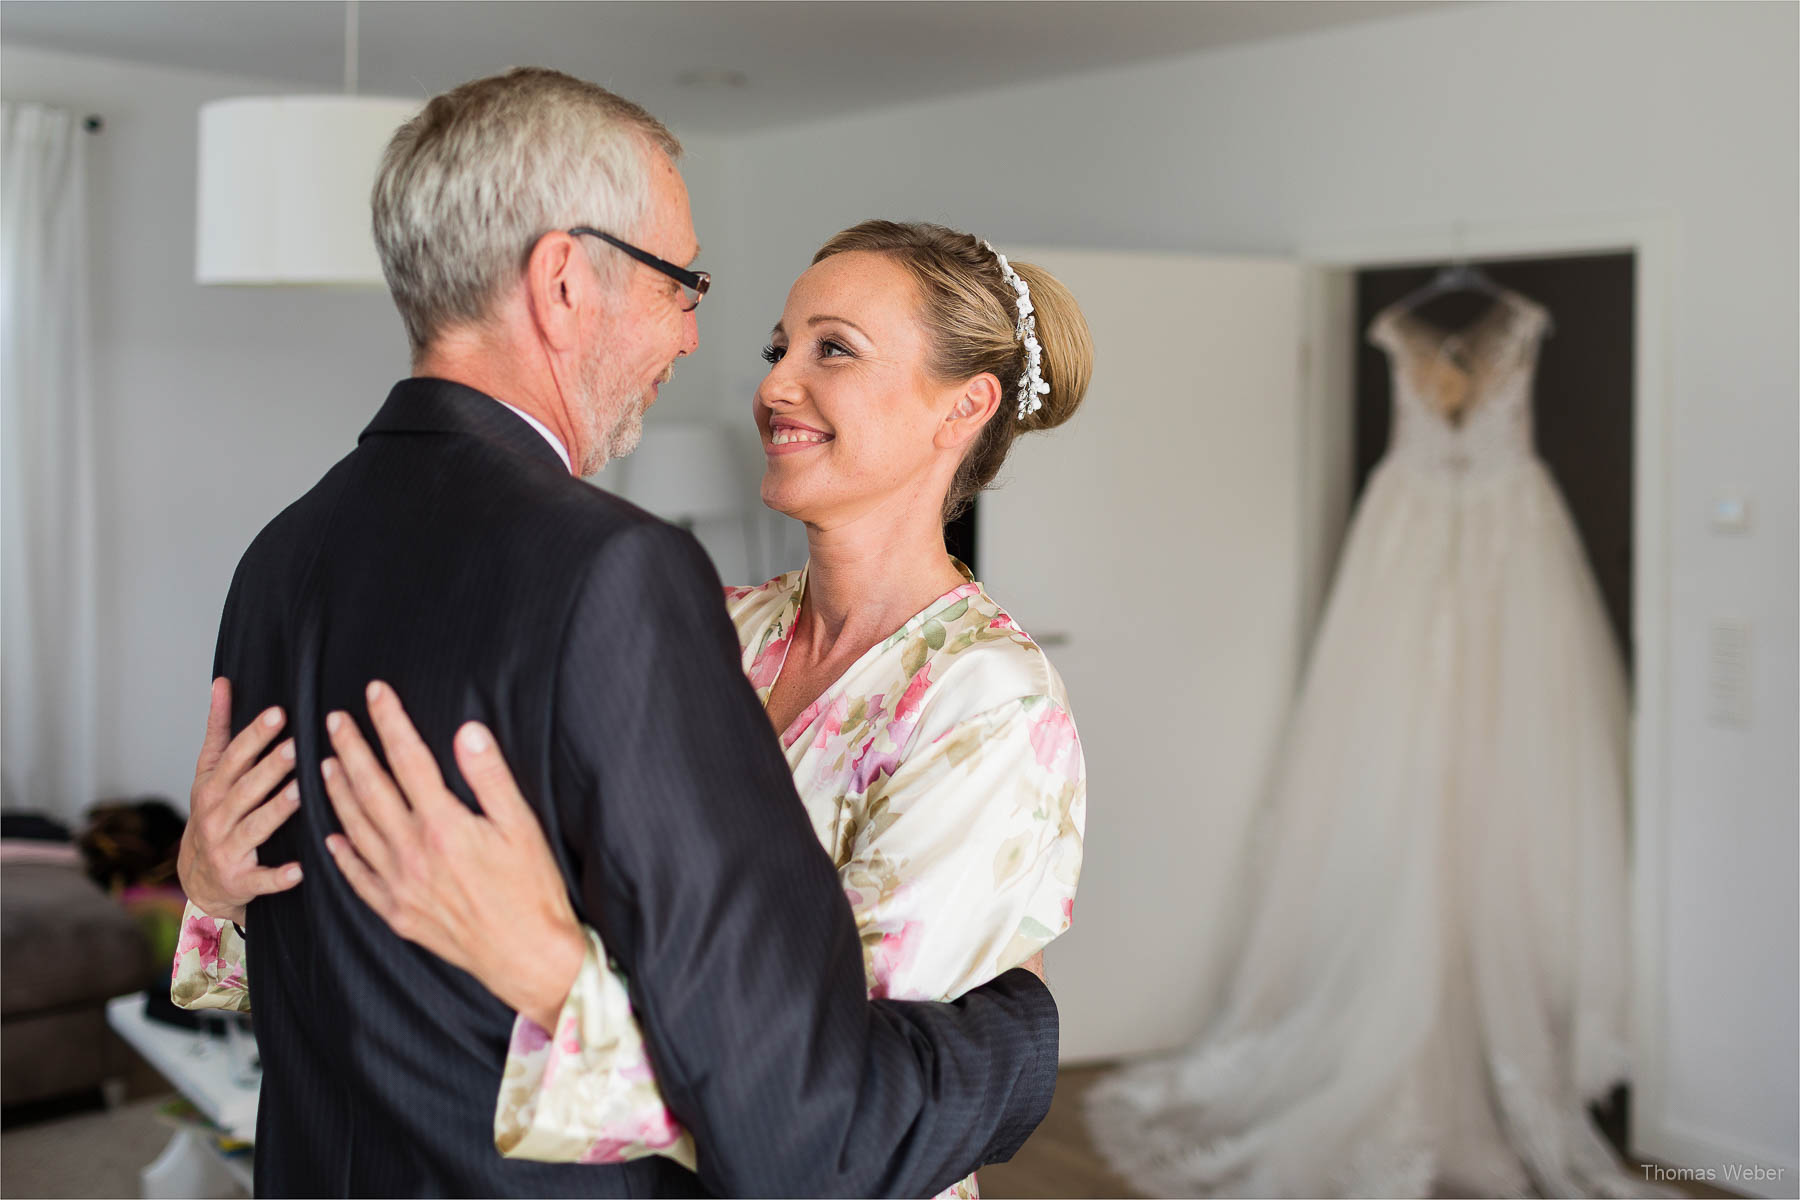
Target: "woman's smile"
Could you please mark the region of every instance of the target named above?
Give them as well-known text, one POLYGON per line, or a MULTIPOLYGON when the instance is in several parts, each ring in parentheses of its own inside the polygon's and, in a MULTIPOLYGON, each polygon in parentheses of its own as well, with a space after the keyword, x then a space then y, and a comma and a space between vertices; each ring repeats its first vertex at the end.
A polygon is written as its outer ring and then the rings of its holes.
POLYGON ((771 420, 769 437, 765 445, 765 452, 771 455, 781 455, 795 453, 816 447, 834 440, 834 436, 791 419, 778 417, 771 420))

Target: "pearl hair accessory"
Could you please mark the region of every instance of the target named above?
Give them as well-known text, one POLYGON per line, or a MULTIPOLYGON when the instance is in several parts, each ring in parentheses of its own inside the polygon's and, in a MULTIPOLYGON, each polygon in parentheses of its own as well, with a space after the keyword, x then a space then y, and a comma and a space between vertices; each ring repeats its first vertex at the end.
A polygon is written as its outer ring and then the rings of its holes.
POLYGON ((982 245, 996 257, 1004 278, 1017 294, 1017 320, 1014 338, 1022 339, 1027 354, 1027 369, 1018 386, 1018 420, 1023 420, 1043 406, 1042 396, 1051 393, 1050 385, 1042 378, 1041 367, 1042 349, 1038 339, 1033 305, 1027 283, 1011 266, 1006 256, 998 251, 991 243, 984 240, 982 245))

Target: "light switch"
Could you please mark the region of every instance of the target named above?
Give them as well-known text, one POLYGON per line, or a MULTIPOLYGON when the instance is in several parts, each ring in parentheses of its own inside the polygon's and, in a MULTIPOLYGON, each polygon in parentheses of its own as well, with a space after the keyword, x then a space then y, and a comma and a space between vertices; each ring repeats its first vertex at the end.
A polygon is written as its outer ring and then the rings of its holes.
POLYGON ((1751 724, 1751 628, 1746 620, 1720 617, 1714 620, 1711 626, 1708 669, 1709 721, 1716 725, 1745 729, 1751 724))

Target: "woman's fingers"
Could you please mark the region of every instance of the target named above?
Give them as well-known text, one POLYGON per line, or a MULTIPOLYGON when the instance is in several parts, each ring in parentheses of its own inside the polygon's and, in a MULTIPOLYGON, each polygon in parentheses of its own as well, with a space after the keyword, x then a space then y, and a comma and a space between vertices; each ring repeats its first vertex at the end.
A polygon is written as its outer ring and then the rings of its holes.
POLYGON ((237 825, 237 838, 247 843, 250 853, 268 839, 300 806, 298 781, 291 781, 280 792, 250 810, 237 825))
POLYGON ((458 766, 474 793, 484 813, 499 826, 511 830, 519 828, 522 822, 529 822, 533 829, 539 828, 536 815, 525 800, 491 734, 480 722, 471 721, 464 724, 457 733, 454 745, 458 766))
POLYGON ((396 834, 411 818, 410 807, 392 778, 376 757, 363 736, 355 720, 346 713, 334 712, 327 717, 327 730, 341 766, 364 814, 388 842, 393 841, 396 834))
POLYGON ((387 759, 407 800, 415 809, 430 810, 442 807, 445 803, 460 805, 446 787, 435 756, 419 735, 394 690, 379 680, 368 684, 366 695, 371 719, 387 759))
POLYGON ((303 874, 300 864, 296 862, 277 867, 258 867, 245 873, 245 887, 255 896, 269 895, 289 890, 302 882, 303 874))
POLYGON ((332 834, 325 839, 327 848, 336 864, 356 894, 389 924, 393 925, 393 903, 391 893, 379 876, 367 863, 350 840, 343 835, 332 834))
POLYGON ((256 764, 285 723, 285 714, 278 706, 264 711, 233 738, 215 766, 213 773, 214 787, 221 783, 227 791, 256 764))
POLYGON ((328 798, 347 836, 362 859, 374 864, 381 870, 388 870, 392 860, 392 851, 388 840, 371 820, 363 804, 362 797, 355 790, 339 762, 334 759, 325 759, 321 765, 321 772, 328 798))
POLYGON ((230 741, 230 681, 220 676, 211 685, 209 708, 204 739, 196 764, 196 778, 213 771, 230 741))
POLYGON ((293 769, 295 761, 295 744, 292 738, 285 740, 267 754, 231 785, 221 811, 221 818, 235 825, 267 801, 293 769))

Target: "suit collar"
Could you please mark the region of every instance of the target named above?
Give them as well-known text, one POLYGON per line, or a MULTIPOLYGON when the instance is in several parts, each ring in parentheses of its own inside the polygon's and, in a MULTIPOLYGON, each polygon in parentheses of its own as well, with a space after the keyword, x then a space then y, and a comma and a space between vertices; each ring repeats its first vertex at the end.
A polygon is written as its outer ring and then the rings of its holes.
POLYGON ((480 391, 452 381, 427 377, 411 377, 396 384, 372 421, 359 436, 359 443, 373 436, 393 434, 459 434, 478 438, 567 475, 568 470, 561 458, 541 434, 502 403, 480 391))

